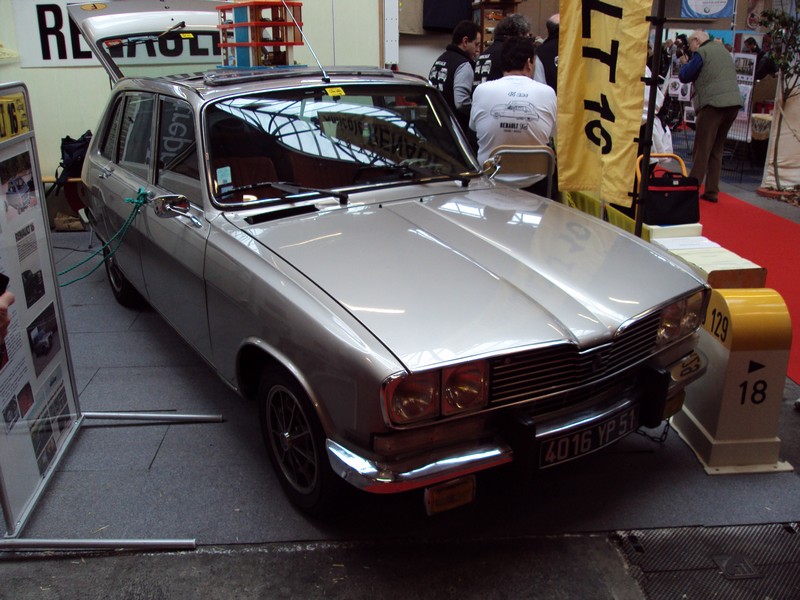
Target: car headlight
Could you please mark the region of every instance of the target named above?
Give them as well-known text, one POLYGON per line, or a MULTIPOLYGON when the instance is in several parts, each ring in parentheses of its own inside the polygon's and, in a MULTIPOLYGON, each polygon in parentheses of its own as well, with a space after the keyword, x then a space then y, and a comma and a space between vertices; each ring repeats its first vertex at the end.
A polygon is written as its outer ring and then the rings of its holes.
POLYGON ((442 415, 448 415, 478 409, 486 405, 487 401, 486 385, 487 379, 486 370, 486 363, 476 362, 450 368, 443 370, 442 415))
POLYGON ((384 399, 389 417, 393 423, 401 425, 478 410, 486 406, 488 401, 488 367, 486 362, 473 362, 448 367, 443 369, 393 377, 386 381, 384 387, 384 399))
POLYGON ((692 295, 671 304, 663 309, 657 335, 657 344, 663 346, 675 341, 696 330, 702 324, 706 302, 706 291, 700 291, 692 295))
POLYGON ((386 394, 387 406, 391 420, 399 424, 405 424, 432 418, 438 416, 440 400, 440 382, 439 371, 432 371, 413 374, 391 380, 386 387, 386 394))

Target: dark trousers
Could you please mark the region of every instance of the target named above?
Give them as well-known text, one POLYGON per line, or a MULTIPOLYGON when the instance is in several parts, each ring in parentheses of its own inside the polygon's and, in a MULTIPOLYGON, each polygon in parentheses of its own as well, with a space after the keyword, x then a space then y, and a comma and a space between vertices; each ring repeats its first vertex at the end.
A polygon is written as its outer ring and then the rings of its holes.
POLYGON ((728 132, 740 109, 738 106, 719 108, 705 105, 696 115, 696 125, 695 138, 692 158, 693 162, 689 176, 696 178, 701 185, 705 179, 704 194, 712 198, 716 198, 718 193, 722 166, 723 151, 728 132))

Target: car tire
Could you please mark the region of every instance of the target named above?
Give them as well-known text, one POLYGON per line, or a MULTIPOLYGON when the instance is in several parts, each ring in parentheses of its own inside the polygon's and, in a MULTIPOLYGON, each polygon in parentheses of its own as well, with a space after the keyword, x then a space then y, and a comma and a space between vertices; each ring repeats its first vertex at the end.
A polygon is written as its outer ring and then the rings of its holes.
POLYGON ((311 516, 327 517, 340 507, 347 484, 332 471, 325 447, 325 436, 318 418, 307 395, 292 378, 282 373, 270 372, 264 374, 259 385, 258 404, 262 435, 271 463, 285 493, 294 505, 311 516))
POLYGON ((113 255, 106 247, 103 250, 105 268, 109 283, 113 294, 118 303, 123 306, 129 308, 138 308, 144 305, 145 301, 139 292, 131 285, 117 265, 113 255))

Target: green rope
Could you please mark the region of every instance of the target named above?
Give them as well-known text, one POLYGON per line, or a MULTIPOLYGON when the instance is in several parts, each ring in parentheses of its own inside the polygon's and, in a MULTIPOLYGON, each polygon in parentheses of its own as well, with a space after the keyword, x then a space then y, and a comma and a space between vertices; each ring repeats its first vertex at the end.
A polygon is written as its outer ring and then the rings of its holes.
POLYGON ((85 264, 100 254, 106 249, 111 247, 112 243, 119 238, 115 247, 96 265, 88 272, 76 278, 64 283, 60 283, 58 287, 63 287, 84 279, 88 277, 92 274, 109 258, 115 254, 140 209, 147 201, 148 195, 144 188, 139 188, 136 199, 126 197, 125 202, 134 204, 134 207, 128 217, 119 230, 113 235, 109 241, 82 261, 58 273, 59 277, 64 275, 85 264))

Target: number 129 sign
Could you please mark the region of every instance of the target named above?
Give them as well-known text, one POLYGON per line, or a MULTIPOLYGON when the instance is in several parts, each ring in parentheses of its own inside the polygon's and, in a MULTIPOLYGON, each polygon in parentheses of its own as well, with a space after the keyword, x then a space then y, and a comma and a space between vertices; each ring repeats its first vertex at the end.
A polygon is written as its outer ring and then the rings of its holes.
POLYGON ((748 411, 754 409, 760 413, 773 411, 781 405, 791 338, 791 327, 787 310, 782 299, 773 289, 740 289, 736 290, 714 290, 703 326, 706 331, 729 351, 725 382, 725 400, 748 411))

